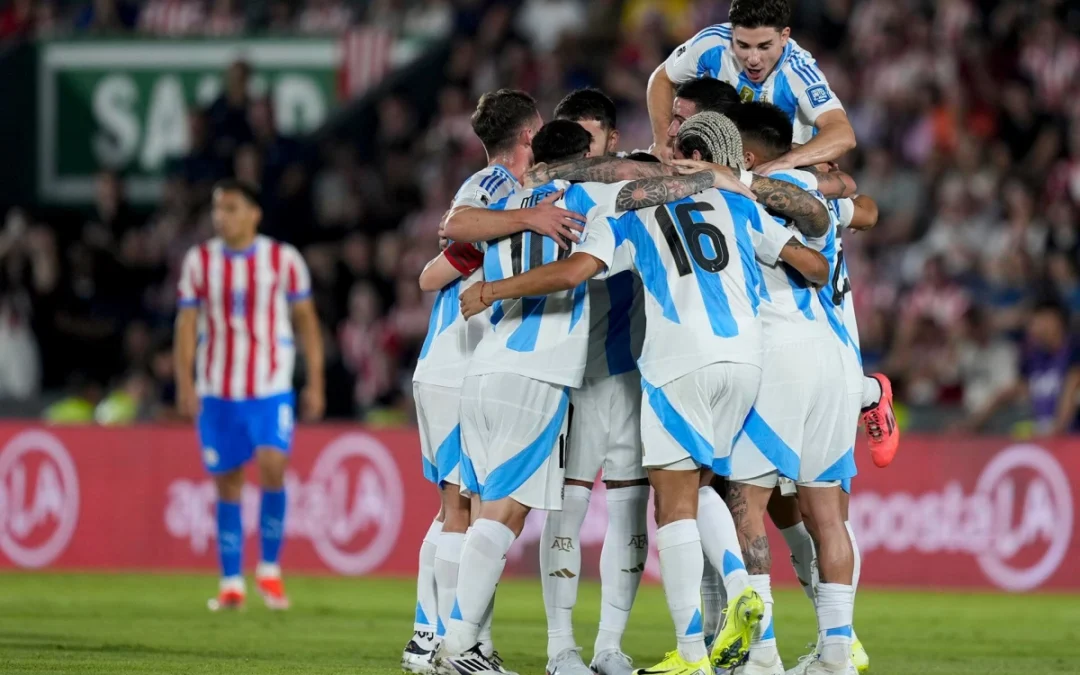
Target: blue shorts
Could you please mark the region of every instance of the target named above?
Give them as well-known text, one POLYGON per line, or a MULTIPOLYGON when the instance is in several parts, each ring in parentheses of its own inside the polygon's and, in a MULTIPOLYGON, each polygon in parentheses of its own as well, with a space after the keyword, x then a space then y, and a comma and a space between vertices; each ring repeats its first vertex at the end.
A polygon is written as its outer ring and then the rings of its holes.
POLYGON ((197 426, 203 464, 210 473, 225 473, 246 464, 252 457, 256 448, 274 448, 288 454, 293 439, 295 395, 291 392, 262 399, 231 401, 208 397, 201 399, 201 411, 197 420, 197 426))

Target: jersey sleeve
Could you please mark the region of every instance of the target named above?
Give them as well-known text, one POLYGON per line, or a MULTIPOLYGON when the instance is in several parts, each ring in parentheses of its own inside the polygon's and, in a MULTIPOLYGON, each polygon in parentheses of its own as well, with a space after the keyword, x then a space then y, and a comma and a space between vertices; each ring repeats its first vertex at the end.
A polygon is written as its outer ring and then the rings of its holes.
POLYGON ((785 65, 786 80, 799 111, 804 119, 813 125, 822 113, 834 110, 843 110, 843 106, 831 89, 822 71, 818 68, 814 59, 806 51, 792 55, 785 65))
POLYGON ((573 252, 583 252, 593 256, 605 264, 606 270, 599 278, 606 276, 613 263, 616 246, 616 240, 612 226, 615 197, 627 181, 609 185, 593 183, 571 185, 566 191, 563 200, 565 209, 581 214, 587 218, 585 229, 579 242, 574 245, 573 252))
POLYGON ((311 279, 309 270, 299 251, 293 247, 287 246, 283 249, 285 280, 286 278, 286 297, 291 304, 311 298, 311 279))
POLYGON ((471 274, 483 264, 484 254, 475 245, 461 242, 453 242, 447 249, 443 251, 443 255, 453 268, 459 272, 463 277, 467 277, 471 274))
POLYGON ((768 177, 790 183, 799 187, 807 191, 818 191, 819 187, 817 178, 813 173, 798 169, 789 169, 785 170, 770 172, 768 177))
POLYGON ((750 233, 756 256, 760 261, 770 266, 775 265, 783 248, 795 237, 786 227, 780 225, 760 204, 756 204, 751 212, 750 233))
POLYGON ((674 50, 665 62, 665 70, 670 81, 676 85, 706 76, 715 77, 719 76, 722 55, 731 42, 731 27, 727 23, 706 28, 674 50))
POLYGON ((182 264, 177 291, 177 304, 179 308, 197 307, 205 297, 205 272, 203 268, 199 247, 193 247, 186 254, 182 264))
POLYGON ((504 177, 494 174, 487 175, 477 174, 463 184, 454 198, 452 207, 467 206, 479 208, 488 208, 497 201, 496 192, 501 189, 505 190, 504 185, 508 180, 504 177))
POLYGON ((833 210, 838 220, 838 226, 842 228, 846 228, 850 227, 855 211, 855 207, 854 200, 850 198, 832 199, 833 210))

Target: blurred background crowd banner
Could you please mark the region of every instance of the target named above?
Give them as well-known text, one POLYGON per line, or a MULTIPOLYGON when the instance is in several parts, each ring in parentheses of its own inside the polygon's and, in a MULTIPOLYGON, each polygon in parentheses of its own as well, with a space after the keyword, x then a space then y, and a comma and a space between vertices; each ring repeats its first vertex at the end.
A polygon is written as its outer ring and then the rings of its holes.
MULTIPOLYGON (((647 147, 652 139, 643 97, 648 76, 674 47, 703 26, 726 21, 729 3, 720 0, 226 0, 12 0, 0 8, 0 128, 6 154, 0 165, 0 414, 110 423, 172 419, 170 333, 179 263, 187 247, 209 236, 208 191, 214 180, 232 175, 262 184, 266 233, 297 245, 308 261, 327 342, 329 414, 335 418, 405 426, 412 418, 409 380, 427 328, 431 299, 417 289, 418 271, 437 251, 437 225, 461 181, 486 162, 468 121, 479 94, 504 86, 530 91, 548 116, 562 96, 577 87, 599 86, 616 101, 624 150, 647 147)), ((1080 398, 1080 229, 1080 7, 1063 0, 800 0, 793 2, 792 36, 814 54, 852 120, 859 144, 840 164, 881 207, 877 229, 845 240, 866 370, 886 372, 894 383, 906 429, 1004 432, 1025 436, 1074 432, 1080 398)))

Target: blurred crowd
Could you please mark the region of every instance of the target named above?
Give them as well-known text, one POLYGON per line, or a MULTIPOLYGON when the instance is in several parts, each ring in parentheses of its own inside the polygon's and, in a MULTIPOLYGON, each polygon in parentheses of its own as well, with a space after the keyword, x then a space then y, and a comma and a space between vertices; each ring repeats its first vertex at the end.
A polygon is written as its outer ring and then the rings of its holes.
MULTIPOLYGON (((277 135, 268 103, 246 95, 247 66, 234 64, 221 100, 191 115, 192 148, 172 166, 164 199, 151 214, 138 213, 127 205, 115 176, 102 173, 91 217, 65 227, 12 210, 0 235, 0 343, 16 349, 0 349, 0 395, 32 396, 41 386, 131 390, 146 414, 166 414, 170 392, 169 328, 178 262, 187 247, 210 233, 206 199, 213 179, 232 174, 261 183, 266 201, 265 232, 300 245, 312 270, 317 304, 327 329, 331 414, 353 418, 403 420, 409 416, 411 370, 427 329, 430 301, 415 284, 419 270, 437 251, 437 225, 459 184, 486 161, 468 122, 478 95, 504 85, 532 92, 546 116, 566 91, 598 85, 616 101, 624 150, 648 147, 651 134, 644 102, 647 78, 676 45, 703 26, 727 20, 728 2, 709 0, 392 0, 241 3, 191 0, 37 2, 15 0, 0 16, 0 36, 40 34, 48 30, 127 30, 165 35, 223 33, 252 29, 321 33, 365 21, 450 40, 434 116, 423 113, 394 91, 378 100, 376 143, 363 155, 347 144, 306 142, 277 135), (161 21, 185 8, 196 19, 161 21)), ((914 426, 975 425, 981 411, 1030 372, 1033 344, 1033 311, 1059 306, 1067 365, 1072 368, 1071 326, 1080 309, 1080 32, 1080 10, 1066 0, 801 0, 794 3, 793 38, 814 54, 851 118, 860 145, 840 163, 879 204, 881 217, 876 230, 844 239, 867 370, 889 373, 914 426)), ((1000 426, 1011 416, 981 416, 1000 426)))

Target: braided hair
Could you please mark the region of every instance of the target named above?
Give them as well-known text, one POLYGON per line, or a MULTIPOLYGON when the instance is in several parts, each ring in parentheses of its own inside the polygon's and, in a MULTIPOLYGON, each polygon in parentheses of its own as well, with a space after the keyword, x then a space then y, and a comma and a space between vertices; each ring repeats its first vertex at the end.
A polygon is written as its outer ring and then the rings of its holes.
POLYGON ((744 169, 743 149, 740 132, 734 123, 727 117, 719 113, 711 112, 701 112, 689 118, 681 125, 676 140, 676 145, 684 156, 691 157, 694 150, 699 152, 703 160, 730 167, 736 171, 744 169))

